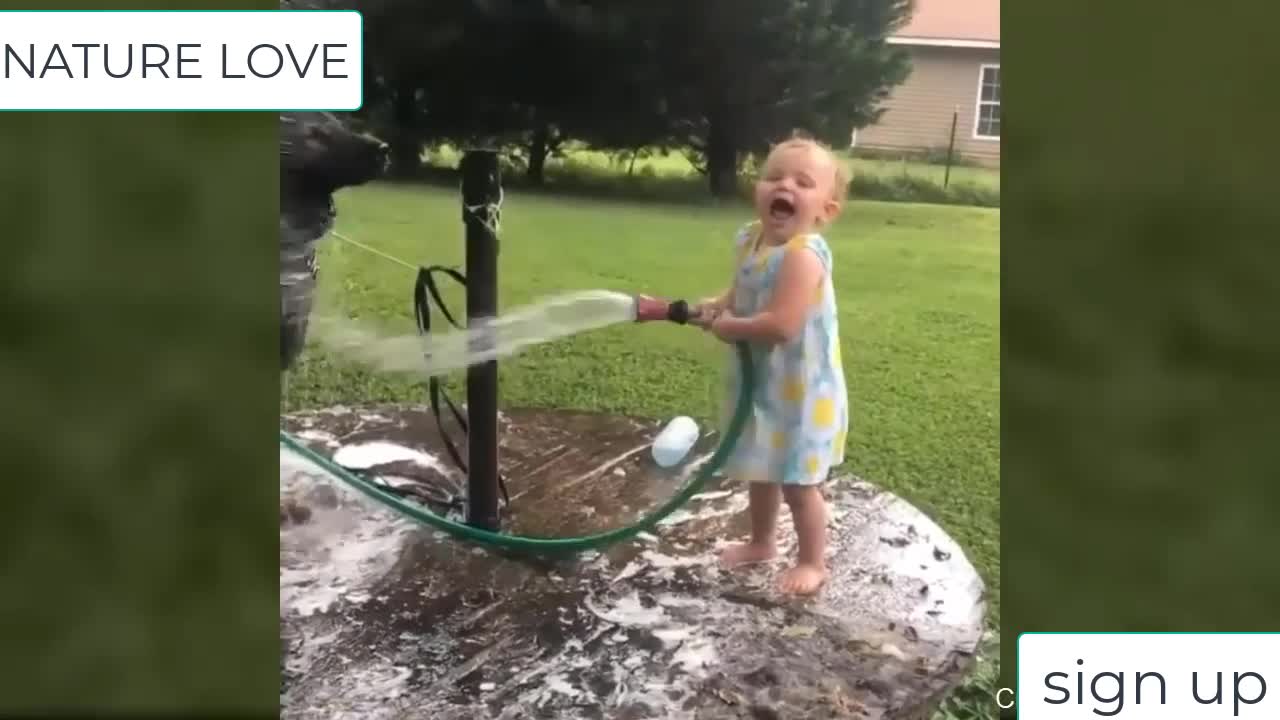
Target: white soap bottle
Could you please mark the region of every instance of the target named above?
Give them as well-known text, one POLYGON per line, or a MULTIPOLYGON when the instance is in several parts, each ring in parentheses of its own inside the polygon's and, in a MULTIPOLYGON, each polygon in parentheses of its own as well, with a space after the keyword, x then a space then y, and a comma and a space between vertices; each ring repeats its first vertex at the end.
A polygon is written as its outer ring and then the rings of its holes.
POLYGON ((698 427, 694 420, 686 416, 680 416, 671 420, 659 433, 655 438, 652 445, 652 455, 654 460, 660 467, 668 468, 680 463, 700 437, 698 427))

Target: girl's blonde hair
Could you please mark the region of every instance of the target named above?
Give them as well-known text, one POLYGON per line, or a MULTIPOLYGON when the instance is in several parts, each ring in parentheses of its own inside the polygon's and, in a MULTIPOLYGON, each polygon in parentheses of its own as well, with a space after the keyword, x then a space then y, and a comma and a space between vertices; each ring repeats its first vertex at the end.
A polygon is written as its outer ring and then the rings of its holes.
POLYGON ((803 147, 815 150, 825 155, 834 169, 833 198, 838 203, 843 204, 847 198, 848 186, 851 180, 849 172, 846 165, 840 161, 836 154, 829 146, 802 132, 796 130, 791 137, 776 144, 770 150, 770 155, 782 149, 796 147, 803 147))

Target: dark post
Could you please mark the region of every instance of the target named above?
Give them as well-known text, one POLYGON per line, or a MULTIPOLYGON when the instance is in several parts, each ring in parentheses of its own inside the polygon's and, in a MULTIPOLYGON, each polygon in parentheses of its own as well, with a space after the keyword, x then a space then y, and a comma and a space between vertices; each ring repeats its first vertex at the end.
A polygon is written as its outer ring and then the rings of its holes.
MULTIPOLYGON (((466 273, 466 310, 469 327, 477 318, 491 318, 497 316, 497 266, 498 244, 496 228, 500 198, 500 180, 497 154, 491 151, 469 151, 464 155, 461 164, 466 273)), ((466 524, 492 531, 499 530, 498 489, 497 366, 496 360, 468 367, 467 376, 468 457, 468 496, 466 512, 466 524)))
POLYGON ((958 105, 953 111, 953 117, 950 134, 950 138, 944 175, 944 190, 948 187, 951 167, 953 160, 953 156, 958 116, 958 105))

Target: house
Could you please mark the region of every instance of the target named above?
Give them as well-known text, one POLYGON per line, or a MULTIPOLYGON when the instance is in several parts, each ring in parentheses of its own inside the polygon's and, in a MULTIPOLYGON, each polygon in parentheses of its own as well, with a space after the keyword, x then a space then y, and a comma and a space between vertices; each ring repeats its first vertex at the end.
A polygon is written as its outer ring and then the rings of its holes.
POLYGON ((1000 156, 1000 31, 999 0, 918 0, 911 21, 887 41, 909 50, 913 70, 905 82, 895 88, 882 107, 886 110, 875 124, 853 131, 852 147, 897 154, 945 153, 951 139, 953 122, 955 155, 984 165, 999 166, 1000 156))

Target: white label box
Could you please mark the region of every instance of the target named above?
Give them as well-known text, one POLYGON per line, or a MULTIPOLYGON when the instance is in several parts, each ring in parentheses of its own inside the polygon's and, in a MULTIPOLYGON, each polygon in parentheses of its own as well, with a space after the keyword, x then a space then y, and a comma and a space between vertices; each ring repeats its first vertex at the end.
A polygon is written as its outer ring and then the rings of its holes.
POLYGON ((1064 720, 1070 718, 1118 718, 1122 720, 1168 719, 1172 720, 1280 718, 1280 633, 1025 633, 1019 637, 1016 700, 1020 720, 1064 720))
POLYGON ((319 110, 354 111, 363 103, 363 19, 358 11, 198 11, 0 11, 0 110, 243 111, 319 110))

